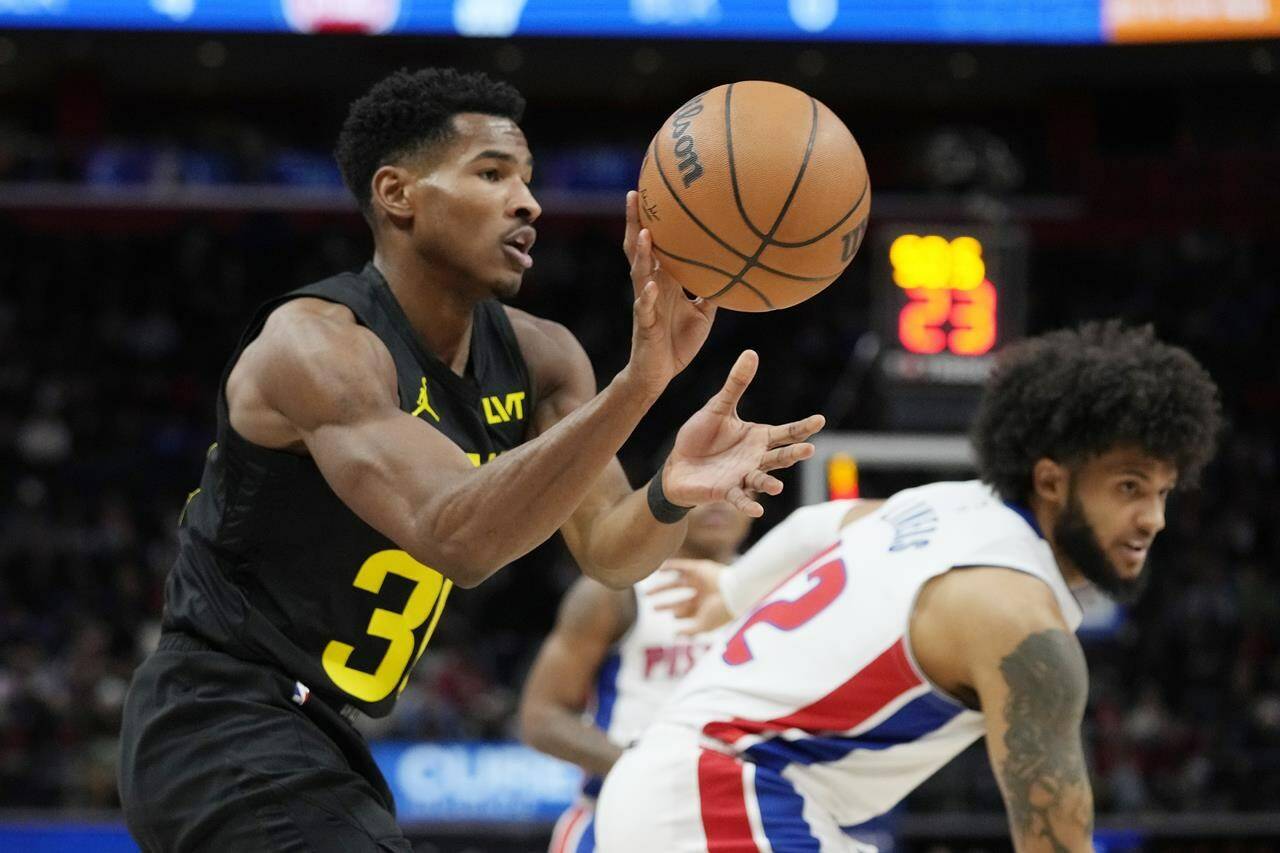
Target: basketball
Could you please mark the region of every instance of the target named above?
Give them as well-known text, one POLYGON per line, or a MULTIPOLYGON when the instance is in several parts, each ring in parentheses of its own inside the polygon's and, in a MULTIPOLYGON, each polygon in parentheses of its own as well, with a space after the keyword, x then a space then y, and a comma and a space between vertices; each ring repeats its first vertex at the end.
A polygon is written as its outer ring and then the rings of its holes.
POLYGON ((651 231, 655 257, 687 290, 729 309, 757 312, 792 306, 822 291, 844 271, 862 242, 870 209, 871 193, 864 158, 851 132, 829 108, 800 90, 773 82, 745 81, 719 86, 688 100, 661 126, 646 152, 638 183, 641 223, 651 231))

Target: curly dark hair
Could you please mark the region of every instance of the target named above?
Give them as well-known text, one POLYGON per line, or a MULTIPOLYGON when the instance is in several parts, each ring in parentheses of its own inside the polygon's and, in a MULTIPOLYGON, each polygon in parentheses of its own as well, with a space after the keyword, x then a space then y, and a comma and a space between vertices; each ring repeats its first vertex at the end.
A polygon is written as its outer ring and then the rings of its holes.
POLYGON ((427 68, 413 72, 401 69, 374 85, 369 92, 352 103, 338 137, 334 154, 345 182, 367 216, 370 209, 372 177, 378 168, 420 151, 427 146, 450 139, 454 133, 451 118, 458 113, 471 112, 504 117, 519 123, 524 112, 525 100, 514 87, 479 72, 463 73, 451 68, 427 68))
POLYGON ((1222 420, 1218 390, 1209 373, 1184 349, 1158 341, 1151 326, 1129 327, 1113 320, 1089 322, 1076 329, 1058 330, 1011 345, 999 355, 971 429, 980 475, 1007 500, 1027 502, 1032 489, 1032 468, 1037 460, 1046 457, 1073 466, 1121 444, 1136 444, 1153 457, 1173 463, 1183 484, 1194 484, 1213 453, 1222 420))

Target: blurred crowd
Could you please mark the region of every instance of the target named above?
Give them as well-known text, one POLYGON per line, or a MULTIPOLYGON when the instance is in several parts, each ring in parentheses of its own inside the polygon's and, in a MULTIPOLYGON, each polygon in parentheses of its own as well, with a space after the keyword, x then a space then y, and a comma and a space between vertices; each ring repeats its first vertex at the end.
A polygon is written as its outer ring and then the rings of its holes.
MULTIPOLYGON (((362 263, 369 251, 363 225, 350 216, 302 218, 260 214, 90 214, 52 219, 11 213, 0 216, 0 570, 0 804, 26 807, 115 805, 116 728, 130 673, 154 642, 178 514, 212 440, 215 385, 225 359, 254 305, 275 293, 362 263)), ((1031 331, 1101 315, 1155 322, 1162 336, 1191 348, 1222 385, 1231 427, 1201 490, 1175 497, 1168 526, 1151 557, 1154 584, 1118 628, 1087 640, 1093 687, 1085 732, 1099 806, 1104 811, 1274 808, 1280 785, 1280 517, 1275 420, 1280 413, 1280 296, 1276 250, 1264 240, 1194 228, 1108 252, 1052 240, 1031 255, 1031 331)), ((554 542, 474 590, 459 591, 393 715, 369 726, 371 737, 450 739, 511 737, 519 684, 574 567, 554 542)), ((846 279, 802 307, 772 315, 721 314, 708 345, 688 374, 678 378, 622 454, 634 482, 646 478, 671 431, 717 387, 739 347, 758 348, 764 365, 742 408, 746 418, 789 418, 825 408, 867 323, 866 264, 857 264, 846 279)), ((603 385, 625 361, 631 298, 619 245, 621 222, 610 218, 548 218, 519 306, 569 324, 588 350, 603 385)), ((910 802, 914 810, 1000 810, 999 797, 982 753, 974 749, 933 779, 910 802)), ((873 388, 833 428, 875 427, 873 388)), ((785 515, 794 496, 772 502, 756 536, 785 515)))

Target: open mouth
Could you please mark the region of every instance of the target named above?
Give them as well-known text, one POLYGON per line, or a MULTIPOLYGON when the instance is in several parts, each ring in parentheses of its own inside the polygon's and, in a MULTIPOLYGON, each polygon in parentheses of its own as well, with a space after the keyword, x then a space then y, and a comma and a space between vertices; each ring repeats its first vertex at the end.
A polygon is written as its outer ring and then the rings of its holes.
POLYGON ((1136 541, 1130 541, 1122 544, 1121 550, 1130 563, 1140 565, 1144 562, 1147 556, 1149 548, 1149 543, 1136 541))
POLYGON ((532 268, 533 262, 530 251, 536 240, 536 231, 530 226, 522 226, 506 236, 503 241, 504 251, 513 262, 523 269, 532 268))

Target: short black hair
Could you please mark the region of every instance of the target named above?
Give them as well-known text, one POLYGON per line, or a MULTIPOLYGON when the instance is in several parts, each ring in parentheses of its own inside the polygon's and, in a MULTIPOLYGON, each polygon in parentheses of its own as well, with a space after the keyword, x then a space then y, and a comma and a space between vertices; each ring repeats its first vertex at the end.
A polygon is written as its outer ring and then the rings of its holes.
POLYGON ((419 151, 425 146, 447 140, 454 135, 451 118, 458 113, 471 112, 504 117, 519 123, 524 111, 526 101, 514 87, 480 72, 464 73, 451 68, 427 68, 413 72, 402 68, 376 84, 363 96, 352 103, 338 137, 334 154, 346 185, 367 215, 370 207, 372 177, 378 168, 419 151))
POLYGON ((1184 349, 1158 341, 1151 326, 1126 327, 1118 320, 1088 322, 1075 329, 1059 330, 1012 344, 998 355, 970 432, 981 477, 1007 501, 1027 502, 1032 492, 1032 470, 1036 461, 1046 457, 1073 466, 1122 444, 1135 444, 1151 456, 1176 466, 1180 483, 1194 484, 1213 453, 1222 422, 1218 389, 1207 371, 1184 349))

